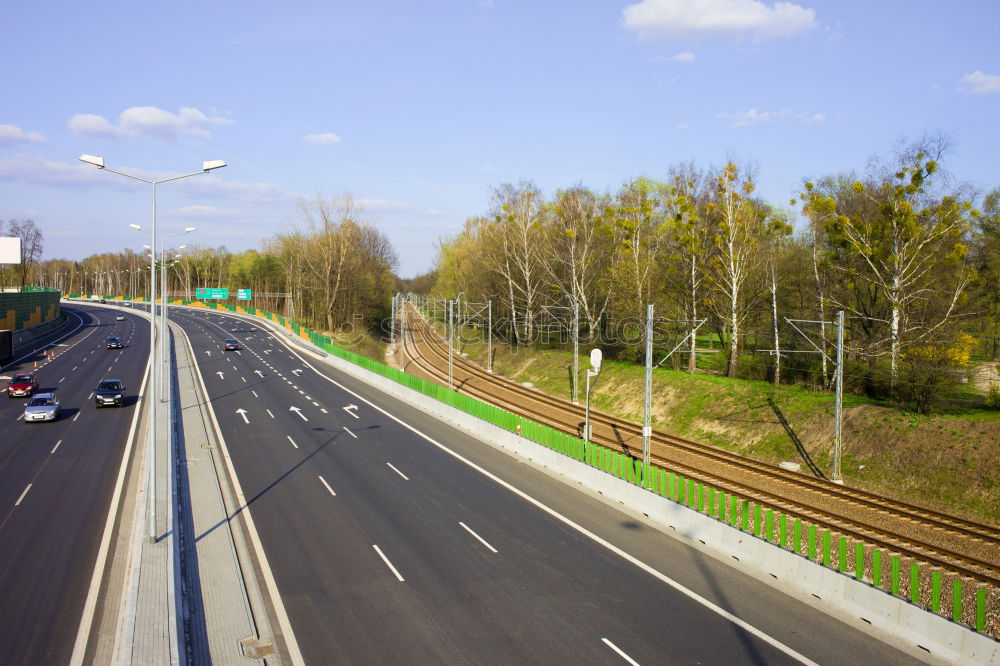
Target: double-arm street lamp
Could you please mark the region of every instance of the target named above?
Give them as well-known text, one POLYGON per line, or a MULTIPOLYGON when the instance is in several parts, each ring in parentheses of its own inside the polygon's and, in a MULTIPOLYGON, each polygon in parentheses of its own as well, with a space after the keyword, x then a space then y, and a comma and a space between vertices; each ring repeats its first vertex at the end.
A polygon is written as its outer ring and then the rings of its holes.
MULTIPOLYGON (((106 167, 102 157, 84 154, 78 159, 103 170, 152 185, 152 214, 150 234, 151 238, 150 283, 150 356, 149 360, 150 370, 150 401, 151 409, 149 435, 148 519, 149 538, 156 541, 155 492, 155 448, 158 420, 158 366, 156 356, 156 330, 155 320, 156 282, 156 187, 160 184, 202 174, 227 165, 223 160, 204 161, 200 171, 158 180, 152 180, 119 171, 106 167)), ((141 229, 138 225, 130 225, 134 228, 141 229)), ((170 421, 168 417, 168 429, 170 421)))

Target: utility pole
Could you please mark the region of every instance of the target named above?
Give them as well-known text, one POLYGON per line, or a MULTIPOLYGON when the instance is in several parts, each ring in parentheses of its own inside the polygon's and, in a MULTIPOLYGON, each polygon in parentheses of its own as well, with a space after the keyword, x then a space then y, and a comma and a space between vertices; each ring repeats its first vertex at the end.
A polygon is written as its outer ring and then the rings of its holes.
MULTIPOLYGON (((842 442, 843 394, 843 366, 844 324, 845 318, 843 310, 837 312, 837 320, 833 323, 822 321, 784 319, 824 358, 833 363, 824 350, 813 342, 795 323, 811 323, 823 326, 836 324, 837 330, 837 347, 834 373, 835 387, 835 413, 833 433, 833 468, 830 480, 834 483, 842 485, 843 481, 841 474, 842 442)), ((808 350, 797 352, 790 350, 781 353, 815 353, 808 350)), ((775 350, 762 350, 774 353, 775 350)))
POLYGON ((395 355, 395 323, 397 300, 398 294, 394 294, 392 299, 390 325, 390 354, 395 355))
POLYGON ((843 389, 843 353, 844 331, 844 311, 840 310, 837 316, 837 348, 835 400, 834 453, 833 482, 843 484, 841 473, 842 417, 843 403, 842 399, 843 389))
POLYGON ((453 389, 453 354, 454 322, 454 301, 449 299, 448 302, 448 385, 449 389, 453 389))
POLYGON ((492 301, 488 300, 487 304, 488 314, 488 346, 487 369, 488 373, 493 374, 492 333, 492 301))
POLYGON ((643 465, 648 467, 650 460, 651 428, 651 418, 652 364, 653 349, 652 340, 654 308, 653 304, 647 304, 646 332, 645 367, 644 401, 643 446, 643 465))

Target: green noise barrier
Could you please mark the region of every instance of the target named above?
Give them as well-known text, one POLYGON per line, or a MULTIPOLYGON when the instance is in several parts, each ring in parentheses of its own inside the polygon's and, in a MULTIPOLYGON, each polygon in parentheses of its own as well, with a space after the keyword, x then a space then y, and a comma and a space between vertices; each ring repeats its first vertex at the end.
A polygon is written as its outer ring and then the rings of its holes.
MULTIPOLYGON (((334 344, 331 338, 312 331, 279 315, 252 308, 197 301, 181 301, 181 304, 235 312, 244 312, 272 321, 328 353, 487 422, 661 496, 801 555, 815 561, 849 576, 847 537, 837 535, 837 564, 832 561, 833 534, 828 530, 819 531, 817 525, 794 519, 788 532, 788 517, 702 482, 662 468, 643 465, 642 461, 624 453, 586 442, 572 434, 564 432, 365 357, 334 344)), ((889 558, 889 594, 904 599, 901 587, 902 562, 899 556, 889 558)), ((985 589, 977 589, 975 595, 975 631, 985 632, 987 609, 985 589)), ((882 590, 883 552, 874 548, 871 552, 872 584, 882 590)), ((919 601, 920 566, 911 562, 908 599, 916 605, 919 601)), ((953 582, 951 616, 957 623, 963 618, 961 581, 953 582)), ((854 578, 863 582, 866 556, 864 544, 855 544, 854 578)), ((932 575, 931 611, 940 611, 941 575, 935 571, 932 575)))

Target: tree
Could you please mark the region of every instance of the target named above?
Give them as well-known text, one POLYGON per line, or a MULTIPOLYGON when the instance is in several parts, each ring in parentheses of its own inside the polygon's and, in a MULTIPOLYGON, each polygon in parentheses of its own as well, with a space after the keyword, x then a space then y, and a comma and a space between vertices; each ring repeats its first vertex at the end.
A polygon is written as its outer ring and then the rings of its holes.
POLYGON ((764 239, 766 210, 750 198, 755 188, 752 178, 740 175, 736 164, 729 162, 717 177, 715 183, 715 198, 709 205, 709 217, 713 226, 713 234, 716 251, 712 259, 709 276, 720 296, 715 306, 716 311, 729 330, 729 354, 727 366, 727 377, 737 376, 743 322, 748 316, 760 291, 750 287, 759 270, 761 261, 761 245, 764 239))
MULTIPOLYGON (((848 193, 841 188, 832 192, 821 190, 806 182, 804 197, 809 209, 822 220, 834 252, 851 255, 848 262, 831 262, 847 279, 870 287, 867 313, 848 303, 841 303, 844 308, 872 318, 879 303, 887 310, 888 336, 890 367, 890 385, 894 392, 898 384, 900 356, 905 345, 919 341, 947 324, 954 316, 972 276, 966 265, 968 248, 965 237, 968 230, 971 204, 959 202, 952 194, 936 197, 929 193, 932 175, 938 171, 938 161, 927 156, 926 147, 914 146, 899 157, 897 168, 890 174, 876 174, 863 181, 853 182, 848 193)), ((932 146, 940 156, 944 146, 932 146)))
POLYGON ((33 220, 26 219, 9 220, 4 228, 0 229, 3 236, 20 238, 20 263, 16 268, 21 288, 28 286, 28 278, 33 266, 40 261, 44 248, 44 241, 42 232, 37 227, 33 220))

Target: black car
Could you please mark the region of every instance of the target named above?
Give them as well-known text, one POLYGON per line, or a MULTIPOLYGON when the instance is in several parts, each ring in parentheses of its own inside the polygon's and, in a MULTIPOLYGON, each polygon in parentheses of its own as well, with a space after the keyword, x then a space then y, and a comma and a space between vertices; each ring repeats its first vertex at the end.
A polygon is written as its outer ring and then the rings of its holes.
POLYGON ((107 349, 123 349, 124 345, 122 340, 120 337, 112 336, 107 338, 107 349))
POLYGON ((239 342, 235 339, 226 339, 224 342, 224 351, 234 351, 239 350, 239 342))
POLYGON ((94 394, 96 407, 109 406, 113 406, 124 407, 125 389, 124 385, 120 380, 114 379, 104 379, 99 384, 95 390, 94 394))

